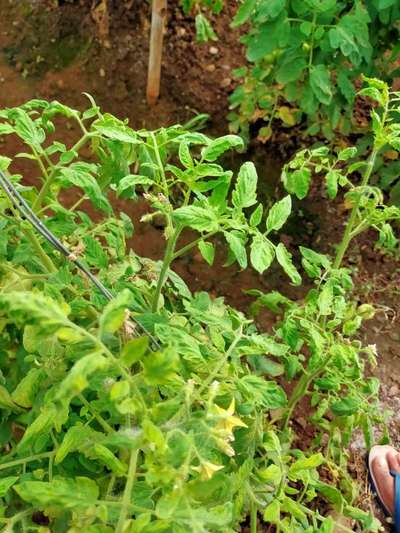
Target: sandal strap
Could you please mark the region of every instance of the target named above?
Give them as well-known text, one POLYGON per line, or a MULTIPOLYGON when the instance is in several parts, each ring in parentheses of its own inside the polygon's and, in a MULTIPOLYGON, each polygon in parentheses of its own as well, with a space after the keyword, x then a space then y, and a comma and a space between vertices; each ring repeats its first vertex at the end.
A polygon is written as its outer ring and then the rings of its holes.
POLYGON ((394 489, 394 508, 395 510, 394 515, 394 519, 395 529, 396 533, 400 533, 400 472, 392 472, 391 470, 390 474, 394 479, 395 488, 394 489))

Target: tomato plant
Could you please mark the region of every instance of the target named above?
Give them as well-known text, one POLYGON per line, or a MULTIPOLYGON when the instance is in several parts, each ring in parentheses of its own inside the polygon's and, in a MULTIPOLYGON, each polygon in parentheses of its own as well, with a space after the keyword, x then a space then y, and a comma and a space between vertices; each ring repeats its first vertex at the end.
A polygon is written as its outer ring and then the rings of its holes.
MULTIPOLYGON (((347 449, 353 430, 363 429, 368 445, 374 440, 373 426, 382 422, 378 406, 378 381, 364 374, 366 362, 374 364, 376 356, 373 346, 364 346, 354 337, 363 320, 373 316, 373 306, 353 303, 351 275, 340 263, 355 232, 370 226, 381 229, 397 216, 376 202, 377 193, 366 188, 383 138, 397 149, 397 125, 391 120, 388 87, 372 79, 366 90, 383 108, 374 112, 375 144, 360 187, 352 186, 343 169, 337 179, 340 186, 349 186, 353 210, 335 260, 302 246, 303 270, 316 282, 303 301, 297 303, 278 293, 255 293, 254 313, 262 304, 281 314, 273 333, 260 333, 252 319, 204 292, 195 294, 171 268, 175 259, 197 246, 207 263, 213 264, 216 234, 225 239, 229 263, 236 261, 242 269, 249 263, 261 273, 276 259, 292 283, 301 284, 301 275, 277 234, 291 214, 291 195, 286 195, 265 214, 257 198, 257 173, 251 161, 241 167, 236 177, 217 162, 223 153, 244 143, 240 137, 229 135, 214 139, 180 125, 153 131, 131 129, 127 123, 101 111, 94 101, 83 114, 57 102, 34 100, 19 107, 1 111, 0 135, 17 135, 27 148, 17 156, 34 161, 40 173, 40 187, 27 186, 12 171, 12 161, 4 154, 0 159, 0 413, 0 518, 5 531, 106 532, 235 532, 248 515, 254 533, 258 520, 278 525, 282 532, 334 532, 333 516, 319 512, 321 502, 357 521, 363 531, 378 531, 378 521, 355 506, 357 490, 346 468, 347 449), (165 253, 163 261, 151 261, 126 248, 126 239, 134 231, 128 215, 112 212, 111 192, 134 202, 141 196, 152 207, 144 222, 157 215, 165 220, 165 253), (291 421, 300 401, 310 407, 313 440, 301 450, 291 421), (71 147, 58 140, 55 117, 77 122, 82 134, 71 147), (87 198, 105 217, 96 223, 80 207, 87 198), (71 208, 64 205, 65 192, 78 187, 80 194, 71 208), (183 246, 179 240, 186 227, 198 232, 196 238, 183 246), (89 283, 78 263, 98 282, 89 283), (63 255, 57 241, 70 252, 63 255)), ((315 172, 338 172, 336 160, 324 152, 299 153, 283 172, 288 192, 304 198, 304 176, 315 172)))
POLYGON ((391 81, 396 74, 395 60, 398 54, 398 24, 400 13, 398 2, 394 0, 382 1, 378 0, 337 2, 333 0, 277 0, 269 1, 243 0, 233 21, 233 27, 249 24, 249 30, 243 40, 246 45, 249 65, 237 70, 236 74, 242 81, 231 97, 231 126, 233 131, 240 131, 247 138, 250 123, 258 122, 260 140, 265 141, 272 135, 272 123, 276 118, 286 127, 301 125, 307 134, 331 138, 336 130, 347 135, 355 126, 352 113, 356 90, 355 85, 361 74, 377 75, 391 81))

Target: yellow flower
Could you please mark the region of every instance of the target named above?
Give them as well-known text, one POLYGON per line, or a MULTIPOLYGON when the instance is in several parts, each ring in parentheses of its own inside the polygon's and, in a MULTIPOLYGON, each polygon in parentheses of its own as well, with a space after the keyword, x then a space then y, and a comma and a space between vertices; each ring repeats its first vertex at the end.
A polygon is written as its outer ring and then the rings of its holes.
POLYGON ((207 461, 203 461, 200 465, 196 467, 192 467, 192 469, 200 473, 200 478, 203 480, 208 480, 212 478, 215 472, 216 472, 224 468, 225 467, 221 465, 217 465, 207 461))
POLYGON ((235 410, 235 401, 236 400, 232 399, 231 403, 227 410, 223 409, 215 404, 214 409, 215 413, 219 420, 216 426, 216 429, 222 430, 231 435, 233 428, 238 427, 248 427, 239 417, 234 416, 235 410))

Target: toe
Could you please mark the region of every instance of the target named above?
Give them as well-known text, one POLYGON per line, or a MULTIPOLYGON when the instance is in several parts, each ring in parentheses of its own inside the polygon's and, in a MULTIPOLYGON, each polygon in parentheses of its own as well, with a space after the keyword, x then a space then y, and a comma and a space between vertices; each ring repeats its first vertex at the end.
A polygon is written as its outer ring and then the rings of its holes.
POLYGON ((377 490, 384 505, 392 515, 394 511, 394 480, 390 473, 389 459, 391 462, 396 459, 396 471, 397 469, 397 456, 392 458, 390 452, 385 456, 381 456, 377 457, 373 460, 371 465, 375 480, 377 490))

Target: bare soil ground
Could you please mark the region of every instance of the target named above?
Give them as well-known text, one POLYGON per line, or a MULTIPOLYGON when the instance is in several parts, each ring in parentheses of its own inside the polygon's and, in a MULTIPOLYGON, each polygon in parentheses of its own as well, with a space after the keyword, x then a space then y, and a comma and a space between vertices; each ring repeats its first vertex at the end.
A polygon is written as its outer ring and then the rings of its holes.
MULTIPOLYGON (((227 15, 214 20, 219 42, 199 45, 194 42, 193 19, 182 15, 176 0, 172 0, 165 40, 161 97, 155 108, 148 108, 145 99, 146 76, 150 19, 148 3, 140 0, 109 0, 107 13, 96 9, 96 2, 84 0, 0 0, 0 108, 18 105, 29 99, 39 97, 59 100, 81 109, 87 104, 83 92, 91 93, 103 109, 123 118, 128 117, 133 128, 153 128, 189 120, 196 112, 209 113, 208 134, 226 133, 227 98, 235 85, 230 71, 243 63, 243 50, 237 39, 238 34, 229 27, 231 6, 228 1, 227 15)), ((379 364, 373 371, 381 380, 382 410, 390 411, 389 428, 394 445, 400 447, 400 319, 399 315, 400 271, 398 262, 374 249, 374 234, 363 237, 354 243, 347 260, 354 269, 356 293, 360 300, 374 303, 378 310, 376 317, 366 325, 362 333, 365 341, 377 345, 379 364)), ((279 268, 271 268, 264 277, 249 269, 240 271, 235 267, 224 268, 225 248, 217 242, 217 260, 211 271, 198 253, 194 252, 176 262, 175 268, 193 290, 206 290, 213 294, 225 296, 227 302, 245 311, 251 300, 245 293, 246 289, 279 290, 291 297, 302 298, 302 293, 290 286, 279 268)), ((321 184, 317 183, 311 196, 292 219, 282 238, 294 251, 298 244, 305 244, 323 252, 332 252, 334 244, 339 241, 346 212, 340 200, 334 203, 325 199, 321 184)), ((227 160, 226 164, 236 168, 244 158, 254 160, 259 173, 262 191, 260 199, 268 203, 273 195, 279 193, 279 179, 281 164, 293 148, 293 140, 286 146, 251 145, 248 154, 227 160)), ((130 244, 138 254, 156 259, 162 256, 164 245, 162 229, 138 221, 148 208, 144 203, 132 203, 117 200, 114 206, 130 215, 135 225, 135 233, 130 244)), ((385 520, 368 493, 364 463, 365 450, 361 439, 356 438, 352 447, 354 475, 364 489, 361 498, 367 508, 371 504, 381 520, 385 520)), ((16 141, 8 137, 0 141, 0 154, 11 156, 21 150, 16 141)), ((34 183, 36 175, 32 168, 21 160, 14 164, 14 170, 23 173, 27 183, 34 183)), ((268 331, 273 319, 266 313, 260 317, 260 326, 268 331)), ((64 143, 75 138, 74 127, 62 130, 64 143)), ((66 204, 74 203, 73 197, 65 197, 66 204)))

